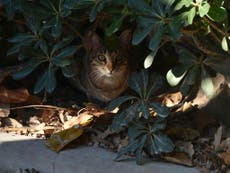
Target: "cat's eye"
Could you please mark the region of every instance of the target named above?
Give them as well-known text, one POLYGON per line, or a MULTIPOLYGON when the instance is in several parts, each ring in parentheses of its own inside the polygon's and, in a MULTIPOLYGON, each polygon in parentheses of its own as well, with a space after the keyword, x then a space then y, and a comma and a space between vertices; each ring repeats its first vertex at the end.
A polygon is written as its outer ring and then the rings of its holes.
POLYGON ((99 61, 104 62, 106 59, 107 58, 103 55, 99 55, 97 58, 99 61))

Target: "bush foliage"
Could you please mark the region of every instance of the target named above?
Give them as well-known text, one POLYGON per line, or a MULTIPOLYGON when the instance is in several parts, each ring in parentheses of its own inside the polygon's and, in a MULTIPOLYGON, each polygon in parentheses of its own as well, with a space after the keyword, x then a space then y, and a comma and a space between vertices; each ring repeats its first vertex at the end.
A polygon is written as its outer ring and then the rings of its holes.
MULTIPOLYGON (((128 27, 133 29, 132 45, 138 45, 145 42, 150 52, 143 62, 143 67, 147 68, 151 66, 154 62, 155 57, 158 52, 165 49, 167 44, 170 44, 179 60, 169 69, 165 77, 171 86, 175 86, 179 85, 180 89, 184 96, 188 95, 195 86, 200 85, 207 96, 212 97, 214 93, 214 87, 211 77, 218 72, 228 76, 230 72, 228 64, 230 52, 228 48, 229 36, 229 23, 228 12, 230 5, 227 0, 118 0, 8 0, 0 0, 0 41, 5 44, 7 51, 7 57, 9 57, 17 55, 18 61, 25 64, 21 70, 13 75, 13 79, 21 79, 31 74, 34 70, 39 69, 40 74, 37 79, 34 89, 34 93, 38 93, 44 90, 50 93, 53 92, 57 84, 57 72, 60 70, 65 77, 72 77, 74 72, 71 66, 71 58, 78 55, 79 51, 82 47, 83 32, 93 28, 102 28, 104 32, 107 36, 111 36, 123 30, 128 27)), ((129 106, 125 109, 121 110, 115 118, 111 128, 118 129, 123 126, 128 127, 129 143, 118 155, 118 158, 122 155, 128 152, 134 152, 136 155, 137 163, 141 164, 141 153, 144 151, 151 155, 158 154, 162 152, 169 152, 173 150, 173 144, 170 139, 161 132, 166 127, 165 120, 169 113, 169 109, 160 103, 154 102, 151 99, 160 85, 161 77, 148 73, 146 69, 141 71, 130 76, 129 85, 136 95, 125 96, 118 98, 110 103, 110 109, 129 101, 129 106)))

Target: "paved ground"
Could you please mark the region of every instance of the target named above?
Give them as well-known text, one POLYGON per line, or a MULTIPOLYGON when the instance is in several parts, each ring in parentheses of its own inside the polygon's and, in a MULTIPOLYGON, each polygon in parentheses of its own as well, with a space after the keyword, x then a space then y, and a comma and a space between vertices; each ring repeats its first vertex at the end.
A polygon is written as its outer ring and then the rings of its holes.
POLYGON ((195 169, 171 164, 166 163, 152 162, 147 163, 141 166, 136 165, 134 160, 130 161, 116 162, 113 161, 113 158, 115 158, 116 154, 105 150, 100 148, 90 147, 84 147, 68 150, 63 151, 58 154, 48 149, 45 145, 43 140, 35 139, 31 137, 21 136, 17 136, 10 134, 0 133, 0 173, 13 173, 20 168, 34 168, 42 173, 199 173, 199 171, 195 169))

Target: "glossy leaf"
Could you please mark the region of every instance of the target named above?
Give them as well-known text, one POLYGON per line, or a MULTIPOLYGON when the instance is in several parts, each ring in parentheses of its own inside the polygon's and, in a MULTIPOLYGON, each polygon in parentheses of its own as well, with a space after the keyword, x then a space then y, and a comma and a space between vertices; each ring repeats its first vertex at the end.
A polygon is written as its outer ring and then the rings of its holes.
POLYGON ((139 116, 139 112, 137 112, 138 108, 140 104, 141 103, 137 102, 133 104, 129 106, 129 107, 122 111, 117 114, 114 119, 111 126, 111 129, 116 130, 120 129, 123 126, 127 126, 127 124, 128 124, 138 116, 139 116))
POLYGON ((147 135, 143 135, 141 141, 140 139, 140 144, 136 150, 135 153, 136 159, 136 163, 139 165, 143 164, 142 159, 143 148, 144 148, 147 138, 147 135))
POLYGON ((45 88, 47 75, 47 71, 45 71, 38 79, 35 85, 34 90, 34 94, 38 94, 40 92, 45 88))
POLYGON ((156 29, 156 31, 152 37, 149 43, 149 47, 152 51, 157 50, 161 41, 161 38, 163 34, 164 30, 163 26, 161 23, 157 25, 155 29, 156 29))
POLYGON ((30 74, 35 68, 39 66, 42 62, 40 59, 32 58, 29 60, 28 61, 23 69, 19 71, 14 74, 13 73, 13 78, 17 80, 17 79, 21 79, 30 74))
POLYGON ((33 40, 34 38, 34 36, 30 34, 22 33, 20 33, 18 34, 13 37, 7 40, 10 41, 8 42, 14 43, 28 41, 29 40, 33 40))
POLYGON ((58 60, 63 59, 71 56, 77 51, 77 47, 75 46, 71 46, 66 48, 65 48, 57 55, 53 57, 54 61, 56 59, 60 59, 58 60))
POLYGON ((154 138, 154 143, 155 141, 156 146, 160 152, 168 153, 173 151, 174 147, 174 145, 172 141, 165 135, 161 134, 153 134, 154 138))
POLYGON ((203 4, 198 6, 198 12, 200 17, 205 17, 203 16, 207 15, 208 11, 209 13, 210 6, 208 2, 206 2, 203 4))
POLYGON ((56 84, 56 78, 55 76, 56 70, 50 65, 47 72, 46 79, 45 84, 46 82, 45 87, 46 91, 50 93, 53 92, 54 88, 55 90, 56 84))
POLYGON ((214 21, 217 22, 221 22, 225 20, 226 20, 228 14, 226 9, 223 7, 212 5, 210 8, 209 12, 208 13, 208 17, 214 21))
POLYGON ((114 22, 107 28, 106 29, 106 35, 110 36, 114 33, 118 31, 121 26, 123 21, 125 17, 125 15, 123 15, 118 18, 119 19, 114 20, 114 22))
POLYGON ((68 78, 75 76, 74 75, 73 68, 72 70, 71 66, 67 66, 69 65, 62 67, 61 69, 64 76, 68 78))
POLYGON ((158 115, 159 116, 163 118, 166 118, 169 114, 169 109, 165 106, 160 103, 155 102, 151 102, 153 103, 150 103, 150 105, 158 115))
POLYGON ((132 96, 123 96, 116 98, 116 99, 109 103, 108 109, 111 111, 115 109, 117 107, 130 100, 137 99, 136 97, 132 96))
POLYGON ((196 8, 194 7, 190 9, 187 15, 188 15, 188 24, 190 24, 190 26, 193 22, 193 20, 196 14, 196 8))
POLYGON ((138 140, 137 140, 133 141, 133 142, 129 144, 120 151, 117 155, 115 159, 116 161, 122 156, 125 154, 129 153, 130 152, 134 152, 136 149, 137 151, 137 149, 140 145, 140 141, 138 140))
POLYGON ((146 119, 148 119, 150 116, 149 107, 147 103, 143 101, 141 101, 140 104, 140 112, 141 112, 143 117, 146 119))

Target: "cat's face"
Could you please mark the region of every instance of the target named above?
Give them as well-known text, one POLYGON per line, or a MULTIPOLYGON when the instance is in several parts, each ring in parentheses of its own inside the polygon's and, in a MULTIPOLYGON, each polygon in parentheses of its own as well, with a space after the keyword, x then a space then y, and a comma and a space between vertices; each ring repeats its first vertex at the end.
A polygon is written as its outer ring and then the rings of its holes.
POLYGON ((91 70, 97 72, 98 74, 99 72, 101 76, 111 77, 115 75, 115 76, 124 72, 128 69, 128 64, 127 57, 120 52, 119 50, 111 52, 110 52, 106 50, 104 51, 98 52, 93 55, 91 55, 91 60, 90 62, 91 70))
POLYGON ((127 51, 129 44, 128 46, 130 39, 130 33, 129 31, 125 31, 120 35, 119 40, 119 46, 114 51, 110 51, 106 49, 107 48, 103 45, 103 41, 94 33, 90 33, 90 34, 87 41, 87 47, 89 54, 90 72, 91 70, 92 75, 96 77, 96 78, 103 77, 112 78, 116 77, 123 78, 121 77, 127 73, 128 73, 128 56, 127 51))

